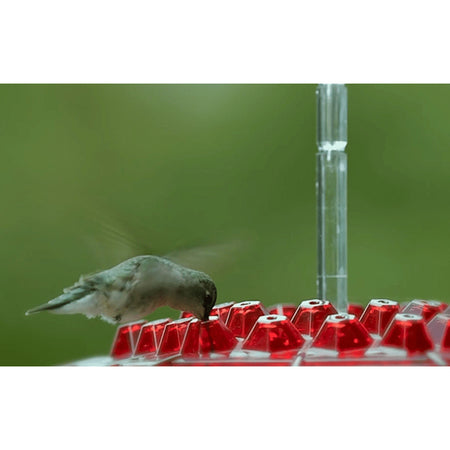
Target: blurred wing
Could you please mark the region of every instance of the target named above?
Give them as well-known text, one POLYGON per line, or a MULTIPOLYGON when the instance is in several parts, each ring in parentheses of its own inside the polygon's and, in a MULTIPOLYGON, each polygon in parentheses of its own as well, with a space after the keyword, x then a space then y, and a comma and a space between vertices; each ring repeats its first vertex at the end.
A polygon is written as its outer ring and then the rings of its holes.
POLYGON ((180 265, 196 270, 200 270, 209 274, 217 272, 224 269, 227 266, 236 262, 238 254, 242 249, 243 246, 241 241, 233 241, 220 244, 203 246, 202 246, 178 250, 165 255, 164 258, 168 259, 180 265))
MULTIPOLYGON (((138 241, 137 236, 143 236, 150 232, 146 228, 141 226, 139 235, 135 230, 137 228, 128 222, 125 226, 123 221, 100 212, 96 210, 91 212, 90 216, 95 223, 95 232, 86 238, 100 267, 109 267, 132 257, 140 255, 162 255, 157 249, 138 241)), ((196 270, 204 271, 209 274, 217 273, 236 261, 238 254, 243 250, 243 241, 235 239, 220 244, 200 246, 185 248, 171 252, 163 257, 181 265, 196 270)))
POLYGON ((124 225, 117 220, 104 215, 102 216, 97 212, 95 215, 91 215, 94 225, 94 232, 85 236, 85 240, 92 251, 95 259, 97 260, 100 266, 107 267, 121 262, 132 257, 140 255, 151 254, 150 246, 139 242, 135 237, 136 234, 129 230, 130 225, 124 225))

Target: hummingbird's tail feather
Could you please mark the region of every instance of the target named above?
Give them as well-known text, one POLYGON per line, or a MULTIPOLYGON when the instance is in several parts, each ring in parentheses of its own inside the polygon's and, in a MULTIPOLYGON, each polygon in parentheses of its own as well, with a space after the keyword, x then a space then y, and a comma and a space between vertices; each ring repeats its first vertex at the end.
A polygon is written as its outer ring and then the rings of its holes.
POLYGON ((37 313, 43 311, 47 310, 51 310, 59 308, 69 303, 71 301, 65 301, 67 302, 62 302, 58 304, 53 304, 47 303, 31 309, 27 311, 26 311, 25 315, 29 315, 37 313))
POLYGON ((49 302, 26 311, 25 315, 29 315, 43 311, 47 311, 56 310, 62 307, 75 301, 83 298, 90 294, 94 290, 92 286, 84 286, 76 285, 71 288, 69 288, 61 295, 49 301, 49 302))

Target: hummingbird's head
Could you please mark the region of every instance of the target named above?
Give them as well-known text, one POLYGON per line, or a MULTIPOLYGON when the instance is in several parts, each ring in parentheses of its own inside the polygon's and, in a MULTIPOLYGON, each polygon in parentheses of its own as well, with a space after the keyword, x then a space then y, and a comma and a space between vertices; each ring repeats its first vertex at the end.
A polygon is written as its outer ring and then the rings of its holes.
POLYGON ((215 304, 217 296, 217 289, 212 279, 206 273, 195 271, 191 271, 192 275, 185 294, 187 294, 186 302, 181 309, 193 313, 198 318, 203 321, 205 321, 209 319, 210 312, 215 304))
POLYGON ((175 296, 169 299, 168 305, 176 309, 183 311, 190 312, 199 319, 203 321, 208 320, 211 311, 215 304, 217 296, 217 289, 212 279, 205 273, 193 270, 189 270, 185 276, 185 282, 179 286, 175 296))

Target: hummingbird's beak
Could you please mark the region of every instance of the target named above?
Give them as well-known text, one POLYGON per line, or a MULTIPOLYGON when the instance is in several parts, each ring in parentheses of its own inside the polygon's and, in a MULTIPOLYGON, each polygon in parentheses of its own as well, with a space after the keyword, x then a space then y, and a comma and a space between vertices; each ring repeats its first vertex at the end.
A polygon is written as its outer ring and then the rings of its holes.
POLYGON ((212 309, 213 308, 209 308, 206 310, 205 311, 204 315, 202 319, 203 321, 207 321, 209 320, 209 316, 212 309))

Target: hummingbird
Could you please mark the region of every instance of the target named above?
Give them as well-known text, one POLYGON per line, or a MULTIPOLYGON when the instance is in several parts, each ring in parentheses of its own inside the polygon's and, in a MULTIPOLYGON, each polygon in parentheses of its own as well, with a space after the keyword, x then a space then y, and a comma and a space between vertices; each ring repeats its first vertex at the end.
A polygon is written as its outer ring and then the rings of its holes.
POLYGON ((46 303, 29 310, 24 314, 28 315, 43 311, 47 311, 57 314, 72 314, 81 313, 89 318, 98 317, 112 324, 121 324, 138 320, 150 314, 156 309, 162 306, 168 306, 177 310, 190 312, 201 320, 208 320, 211 310, 215 304, 217 296, 217 289, 211 277, 205 273, 185 267, 163 257, 148 255, 144 255, 131 258, 109 269, 91 275, 83 276, 72 286, 64 289, 62 294, 46 303))

